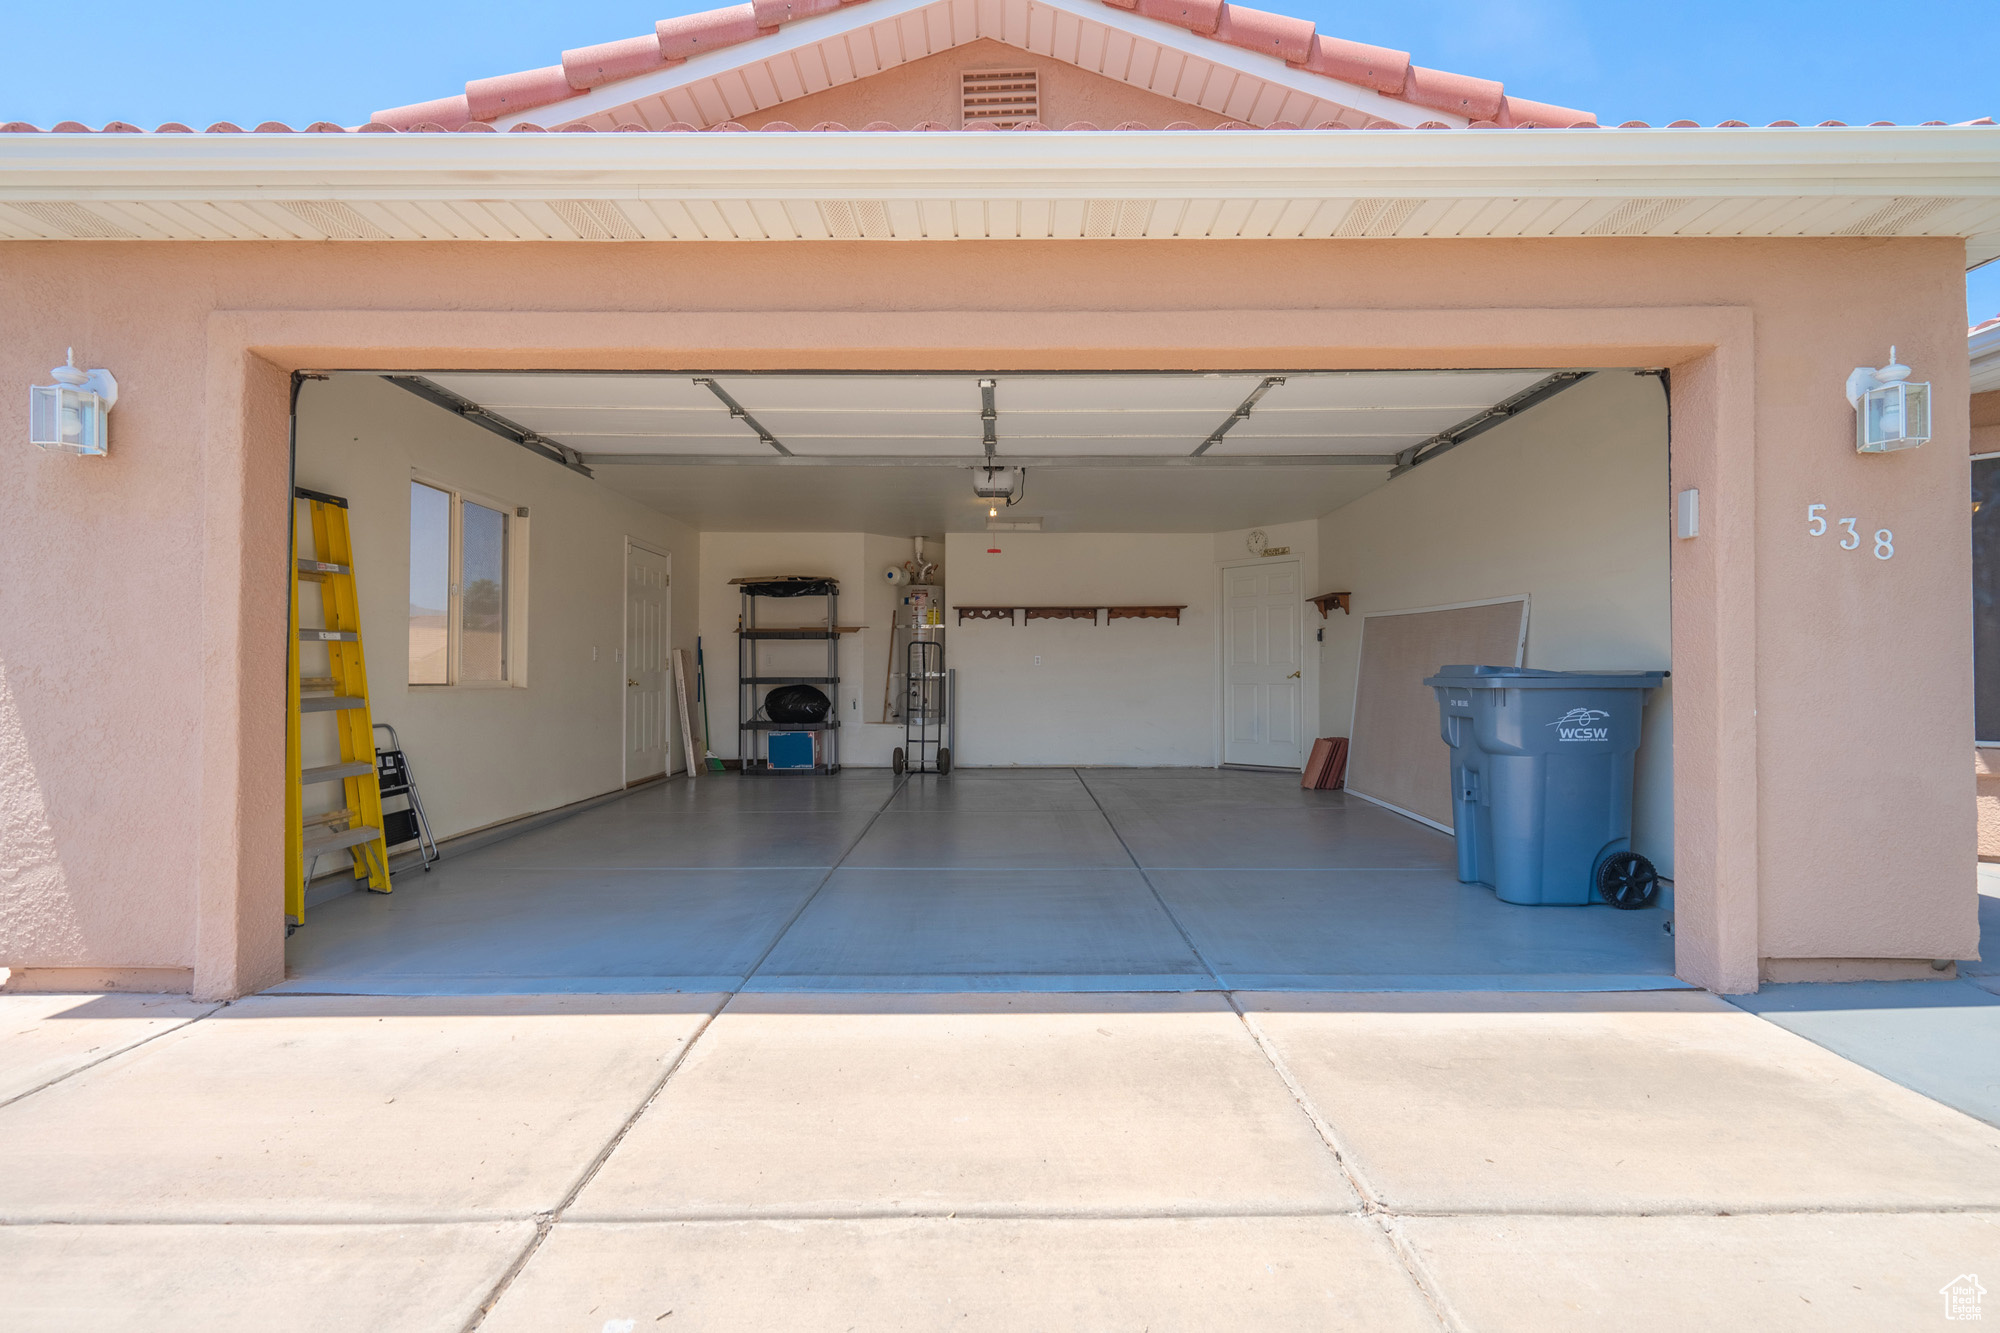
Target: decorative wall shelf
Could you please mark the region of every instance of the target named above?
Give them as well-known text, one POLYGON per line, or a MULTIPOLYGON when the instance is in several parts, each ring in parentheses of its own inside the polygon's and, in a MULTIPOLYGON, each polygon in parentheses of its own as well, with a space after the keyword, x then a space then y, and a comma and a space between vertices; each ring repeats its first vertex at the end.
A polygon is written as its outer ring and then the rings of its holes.
POLYGON ((1186 605, 1110 606, 1030 606, 1020 607, 966 606, 957 606, 958 623, 963 624, 967 620, 991 620, 1006 619, 1010 624, 1017 623, 1016 617, 1018 612, 1024 621, 1043 620, 1088 620, 1095 624, 1102 611, 1107 622, 1124 619, 1171 619, 1178 625, 1186 605))
POLYGON ((1317 607, 1323 619, 1328 617, 1333 606, 1337 606, 1346 614, 1351 614, 1351 592, 1332 592, 1308 599, 1317 607))

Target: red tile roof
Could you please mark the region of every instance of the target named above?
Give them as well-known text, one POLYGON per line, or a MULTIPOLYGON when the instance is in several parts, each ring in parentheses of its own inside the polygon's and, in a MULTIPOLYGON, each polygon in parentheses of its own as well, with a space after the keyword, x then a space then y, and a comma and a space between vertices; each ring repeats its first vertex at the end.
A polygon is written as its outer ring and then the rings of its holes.
MULTIPOLYGON (((413 123, 406 131, 378 121, 351 128, 321 121, 297 130, 281 122, 263 122, 255 127, 255 134, 321 133, 496 133, 492 123, 468 120, 453 130, 436 120, 413 123)), ((110 122, 97 131, 79 122, 65 120, 46 132, 65 134, 125 133, 186 134, 198 132, 184 123, 166 122, 149 132, 125 122, 110 122)), ((703 127, 681 121, 655 128, 634 124, 622 124, 607 132, 673 133, 748 132, 748 127, 733 121, 703 127)), ((1285 121, 1259 126, 1229 120, 1213 128, 1217 131, 1246 130, 1352 130, 1354 126, 1328 121, 1309 127, 1285 121)), ((524 122, 511 127, 511 133, 595 133, 599 128, 581 120, 546 125, 524 122)), ((923 121, 904 127, 883 120, 859 126, 861 132, 950 132, 954 127, 935 121, 923 121)), ((1159 126, 1129 120, 1108 128, 1118 131, 1199 130, 1199 126, 1183 120, 1159 126)), ((1436 130, 1453 128, 1444 122, 1426 121, 1410 127, 1379 119, 1362 128, 1373 130, 1436 130)), ((963 127, 968 131, 1055 131, 1056 127, 1038 122, 1019 124, 1007 130, 990 123, 976 122, 963 127)), ((1511 128, 1516 130, 1551 128, 1546 122, 1523 122, 1505 128, 1492 121, 1477 121, 1469 129, 1511 128)), ((0 133, 28 134, 45 132, 31 122, 0 122, 0 133)), ((216 122, 200 133, 238 135, 247 131, 231 122, 216 122)), ((1107 128, 1092 122, 1076 121, 1059 127, 1063 132, 1095 132, 1107 128)), ((851 126, 826 120, 807 127, 812 132, 850 132, 851 126)), ((798 132, 799 128, 786 122, 771 122, 762 127, 764 132, 798 132)), ((1650 130, 1656 128, 1643 121, 1622 122, 1616 129, 1650 130)), ((1953 127, 1994 126, 1992 117, 1958 123, 1953 127)), ((1676 121, 1663 129, 1703 128, 1693 121, 1676 121)), ((1713 128, 1751 128, 1741 121, 1724 121, 1713 128)), ((1765 128, 1800 128, 1795 121, 1777 121, 1765 128)), ((1895 127, 1897 122, 1873 122, 1866 128, 1895 127)), ((1947 121, 1926 121, 1921 127, 1947 127, 1947 121)), ((1600 128, 1587 121, 1571 128, 1600 128)))
MULTIPOLYGON (((1290 66, 1367 88, 1410 105, 1412 124, 1422 120, 1421 109, 1453 113, 1500 127, 1594 127, 1594 113, 1508 96, 1498 82, 1411 65, 1408 53, 1318 34, 1313 22, 1218 0, 1102 0, 1106 4, 1231 45, 1284 60, 1290 66)), ((659 21, 653 34, 563 52, 559 65, 469 82, 463 94, 375 112, 371 121, 400 130, 432 124, 448 130, 562 102, 600 86, 680 63, 692 56, 743 43, 778 30, 784 23, 841 8, 841 0, 754 0, 750 3, 659 21)))

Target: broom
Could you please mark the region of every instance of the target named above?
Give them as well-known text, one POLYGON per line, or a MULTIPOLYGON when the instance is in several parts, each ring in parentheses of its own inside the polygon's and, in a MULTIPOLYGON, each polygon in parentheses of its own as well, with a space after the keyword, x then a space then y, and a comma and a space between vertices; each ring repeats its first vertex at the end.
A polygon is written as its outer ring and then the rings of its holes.
POLYGON ((709 719, 705 683, 705 667, 701 639, 697 636, 697 697, 702 710, 705 757, 708 771, 718 773, 724 771, 723 761, 713 754, 709 738, 712 734, 709 719))

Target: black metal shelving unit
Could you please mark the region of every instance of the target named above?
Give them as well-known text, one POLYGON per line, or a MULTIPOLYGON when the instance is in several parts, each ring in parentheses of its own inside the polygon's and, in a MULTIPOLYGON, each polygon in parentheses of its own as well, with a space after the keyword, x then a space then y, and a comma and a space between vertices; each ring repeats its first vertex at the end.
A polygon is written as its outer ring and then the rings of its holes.
MULTIPOLYGON (((743 773, 782 776, 831 774, 839 771, 838 752, 838 591, 836 582, 825 580, 826 628, 758 628, 757 602, 772 595, 755 593, 747 585, 742 592, 742 614, 739 630, 739 727, 743 773), (823 687, 837 710, 828 720, 816 723, 777 722, 758 717, 761 689, 785 684, 807 684, 823 687), (764 675, 759 670, 759 645, 775 641, 825 641, 827 657, 825 675, 764 675), (768 755, 768 732, 815 732, 815 762, 810 768, 772 768, 768 755)), ((804 597, 784 597, 776 599, 793 602, 808 600, 804 597)))

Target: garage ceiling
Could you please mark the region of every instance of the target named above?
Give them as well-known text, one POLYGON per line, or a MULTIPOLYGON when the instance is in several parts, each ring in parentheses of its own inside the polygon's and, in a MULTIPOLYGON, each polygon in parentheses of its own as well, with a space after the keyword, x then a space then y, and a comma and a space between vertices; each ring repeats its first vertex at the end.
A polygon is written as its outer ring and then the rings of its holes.
POLYGON ((1216 531, 1317 517, 1381 485, 1416 452, 1456 443, 1456 434, 1528 406, 1577 378, 1575 373, 1528 369, 1467 371, 1000 374, 433 372, 391 378, 432 400, 551 454, 571 455, 601 483, 701 528, 720 530, 865 530, 895 534, 986 529, 988 503, 973 496, 969 472, 985 461, 1026 466, 1025 492, 1006 520, 1037 518, 1051 531, 1216 531))

